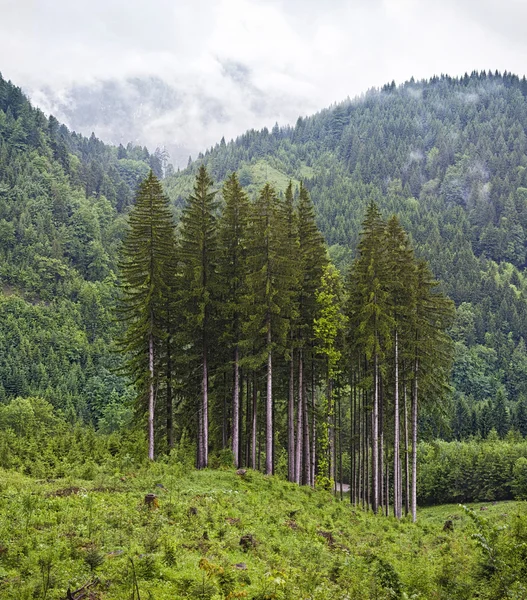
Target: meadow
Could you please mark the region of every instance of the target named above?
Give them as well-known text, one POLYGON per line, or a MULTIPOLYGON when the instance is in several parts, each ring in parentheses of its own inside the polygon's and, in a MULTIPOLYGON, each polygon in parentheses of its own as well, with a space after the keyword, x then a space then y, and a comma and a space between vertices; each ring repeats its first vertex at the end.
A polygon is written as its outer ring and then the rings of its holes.
POLYGON ((17 600, 42 599, 172 600, 177 598, 218 599, 415 599, 527 598, 527 507, 525 501, 474 504, 468 509, 456 504, 420 509, 417 523, 369 513, 324 491, 301 487, 248 469, 243 475, 229 468, 199 471, 183 469, 181 465, 156 463, 130 472, 98 473, 90 480, 74 478, 37 479, 9 470, 0 470, 0 598, 17 600))

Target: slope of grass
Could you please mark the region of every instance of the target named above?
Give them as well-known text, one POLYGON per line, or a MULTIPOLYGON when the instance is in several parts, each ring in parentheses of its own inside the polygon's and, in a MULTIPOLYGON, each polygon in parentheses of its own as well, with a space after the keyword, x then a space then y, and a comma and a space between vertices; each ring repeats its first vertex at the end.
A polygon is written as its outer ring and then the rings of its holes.
MULTIPOLYGON (((154 598, 158 600, 180 598, 326 599, 353 598, 474 598, 479 588, 481 555, 470 533, 475 532, 467 515, 456 505, 421 510, 418 524, 370 515, 334 498, 326 492, 311 490, 251 471, 242 477, 231 470, 191 472, 183 476, 167 465, 155 465, 144 471, 123 476, 100 475, 94 480, 34 480, 12 472, 0 471, 0 598, 44 598, 48 600, 65 598, 68 587, 75 590, 90 582, 94 599, 154 598), (158 507, 145 506, 145 494, 156 493, 158 507), (453 531, 443 531, 445 520, 453 522, 453 531)), ((523 503, 501 503, 487 508, 492 521, 503 524, 526 512, 523 503)))

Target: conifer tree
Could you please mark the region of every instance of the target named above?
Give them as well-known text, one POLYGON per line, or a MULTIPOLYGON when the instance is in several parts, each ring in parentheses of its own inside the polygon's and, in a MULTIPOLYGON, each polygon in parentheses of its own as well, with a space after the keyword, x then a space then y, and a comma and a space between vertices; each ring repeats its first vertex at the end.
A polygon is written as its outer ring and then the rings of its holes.
POLYGON ((412 432, 412 464, 411 505, 412 519, 416 522, 417 498, 417 451, 419 391, 424 396, 437 401, 444 397, 447 390, 452 358, 452 342, 447 333, 448 327, 452 324, 455 313, 453 302, 437 289, 439 284, 433 276, 427 263, 421 259, 416 262, 415 305, 412 323, 411 341, 408 346, 408 353, 412 360, 412 406, 411 410, 412 432))
POLYGON ((288 477, 289 481, 295 481, 295 462, 296 458, 295 445, 295 422, 294 418, 295 412, 295 362, 296 340, 295 335, 298 316, 298 299, 299 271, 295 268, 298 255, 298 221, 294 199, 292 181, 290 181, 286 190, 284 201, 281 205, 282 217, 285 229, 284 254, 292 263, 290 282, 290 300, 288 306, 289 312, 288 316, 289 322, 289 375, 288 398, 287 431, 288 477))
POLYGON ((299 399, 297 413, 301 414, 297 426, 297 447, 296 458, 298 462, 300 454, 303 466, 303 475, 298 468, 297 481, 302 477, 304 483, 311 486, 314 482, 316 414, 314 405, 315 361, 314 321, 317 315, 318 306, 316 299, 316 292, 320 286, 327 259, 323 238, 316 225, 314 208, 308 192, 302 182, 300 186, 297 210, 298 234, 298 258, 295 268, 297 272, 298 286, 297 298, 298 310, 297 329, 296 334, 299 351, 298 357, 299 369, 298 393, 299 399), (306 365, 310 367, 312 400, 311 415, 311 439, 309 429, 308 408, 305 377, 308 371, 306 365), (302 452, 297 448, 302 447, 302 452))
POLYGON ((380 493, 382 474, 380 467, 379 443, 381 375, 381 362, 391 341, 392 320, 390 315, 387 282, 388 276, 385 237, 385 225, 379 210, 375 203, 371 202, 367 210, 358 248, 358 256, 352 267, 349 285, 350 294, 348 312, 352 329, 351 335, 362 350, 369 364, 373 363, 372 384, 373 399, 371 421, 372 471, 372 509, 376 513, 383 496, 380 493))
POLYGON ((256 355, 247 363, 254 369, 265 365, 266 375, 265 429, 266 449, 265 472, 270 475, 273 471, 273 451, 274 439, 273 416, 273 357, 284 352, 289 326, 287 306, 290 300, 290 275, 289 271, 290 257, 285 255, 285 229, 280 218, 279 203, 276 191, 267 183, 260 193, 253 207, 249 229, 248 264, 248 291, 245 301, 249 307, 244 328, 245 346, 251 342, 256 355))
POLYGON ((185 340, 195 368, 198 364, 201 371, 201 390, 198 408, 198 441, 197 464, 198 468, 205 468, 208 464, 209 428, 209 354, 213 343, 214 327, 214 314, 217 296, 217 242, 216 219, 217 203, 215 199, 216 192, 212 191, 213 183, 207 172, 205 167, 201 164, 196 177, 193 192, 183 210, 181 218, 180 246, 179 250, 181 266, 181 307, 184 318, 183 324, 185 340))
POLYGON ((119 344, 127 357, 127 369, 137 386, 139 394, 139 412, 143 413, 144 399, 147 399, 148 429, 148 455, 150 460, 154 460, 155 393, 163 375, 160 371, 160 358, 163 342, 166 338, 166 299, 170 286, 171 263, 174 255, 174 223, 168 200, 164 194, 160 182, 151 171, 138 190, 135 204, 129 215, 129 229, 122 244, 120 267, 122 281, 119 314, 127 329, 119 344))
POLYGON ((402 517, 402 482, 400 456, 400 380, 402 359, 401 350, 405 344, 405 336, 409 336, 411 329, 411 320, 414 313, 415 295, 415 263, 412 249, 406 234, 400 225, 397 217, 392 216, 388 222, 386 230, 387 267, 389 306, 392 322, 393 362, 392 374, 394 434, 394 468, 393 477, 394 499, 394 513, 397 519, 402 517))
POLYGON ((236 173, 232 173, 224 183, 223 190, 224 207, 218 227, 219 231, 219 272, 222 302, 222 317, 223 331, 222 336, 228 348, 233 367, 232 416, 232 433, 231 446, 236 467, 239 467, 240 449, 239 435, 240 427, 240 345, 242 334, 242 324, 244 317, 244 297, 246 293, 247 261, 247 232, 249 212, 249 202, 246 194, 241 187, 236 173))

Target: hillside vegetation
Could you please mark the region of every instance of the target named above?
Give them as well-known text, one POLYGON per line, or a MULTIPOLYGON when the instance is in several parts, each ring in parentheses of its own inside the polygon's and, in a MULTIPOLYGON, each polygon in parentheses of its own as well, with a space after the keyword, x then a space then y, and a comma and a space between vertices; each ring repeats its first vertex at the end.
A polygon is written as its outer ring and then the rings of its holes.
POLYGON ((0 597, 14 600, 34 598, 65 599, 67 589, 77 590, 88 584, 93 598, 218 599, 234 598, 269 599, 415 599, 524 598, 527 584, 524 550, 527 533, 526 505, 510 503, 479 507, 467 512, 457 505, 421 510, 419 524, 377 518, 333 497, 328 493, 300 487, 251 471, 239 476, 232 470, 187 472, 182 463, 174 462, 169 466, 160 464, 119 476, 101 473, 94 480, 37 480, 0 470, 0 597), (145 494, 157 495, 151 507, 145 504, 145 494))

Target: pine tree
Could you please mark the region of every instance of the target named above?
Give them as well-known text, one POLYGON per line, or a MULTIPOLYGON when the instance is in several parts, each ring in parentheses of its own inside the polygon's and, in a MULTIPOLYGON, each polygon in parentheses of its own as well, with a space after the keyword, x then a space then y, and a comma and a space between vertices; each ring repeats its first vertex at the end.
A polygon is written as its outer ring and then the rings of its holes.
POLYGON ((289 481, 295 482, 296 459, 295 444, 295 422, 294 418, 295 412, 295 357, 297 349, 297 341, 295 336, 298 317, 298 300, 299 272, 296 268, 298 253, 298 221, 294 199, 292 182, 290 181, 286 190, 284 201, 281 205, 281 214, 285 230, 284 247, 284 256, 289 258, 292 266, 290 270, 290 300, 288 304, 289 334, 289 374, 288 397, 287 432, 288 476, 289 481))
POLYGON ((358 256, 352 267, 349 284, 350 293, 347 313, 350 320, 351 335, 373 369, 372 375, 373 397, 371 421, 372 473, 372 509, 376 513, 382 500, 381 487, 382 473, 380 467, 380 429, 381 362, 391 341, 392 319, 390 315, 387 285, 388 276, 385 237, 385 224, 378 208, 372 201, 367 210, 358 248, 358 256))
MULTIPOLYGON (((299 377, 298 390, 299 400, 297 413, 303 415, 298 420, 297 442, 297 462, 300 454, 298 447, 302 445, 303 482, 308 485, 313 485, 314 481, 315 450, 316 446, 315 434, 316 430, 315 392, 315 362, 314 321, 317 315, 318 306, 316 300, 316 292, 320 286, 324 269, 328 262, 323 238, 316 225, 314 208, 307 189, 301 183, 299 191, 297 211, 298 235, 298 259, 295 268, 297 272, 298 286, 297 298, 298 312, 296 335, 299 352, 299 377), (305 377, 310 370, 311 376, 311 439, 310 439, 308 406, 305 377)), ((330 443, 334 450, 334 440, 330 435, 330 443)), ((298 468, 297 479, 300 480, 301 474, 298 468)))
POLYGON ((401 227, 397 218, 393 215, 388 222, 386 230, 387 270, 387 289, 389 297, 389 308, 392 320, 393 360, 393 408, 394 430, 394 469, 393 476, 394 498, 394 513, 396 518, 402 518, 402 478, 400 456, 400 392, 401 366, 402 362, 401 351, 405 344, 405 337, 411 335, 411 322, 414 311, 415 297, 415 263, 413 253, 407 235, 401 227))
POLYGON ((260 193, 252 209, 249 230, 248 261, 249 271, 247 280, 248 290, 245 302, 249 308, 244 326, 245 347, 252 345, 255 355, 245 362, 254 370, 265 365, 266 373, 265 435, 266 441, 266 457, 265 472, 270 475, 273 471, 273 454, 274 438, 273 415, 273 356, 284 354, 289 330, 288 307, 290 300, 290 257, 285 255, 286 241, 284 224, 280 218, 279 203, 276 191, 267 183, 260 193))
POLYGON ((412 382, 412 468, 411 501, 412 519, 416 521, 417 499, 417 453, 419 393, 430 401, 441 401, 447 391, 452 358, 452 342, 447 332, 454 319, 455 311, 453 302, 437 289, 438 283, 433 276, 427 263, 422 260, 416 262, 415 309, 412 319, 412 341, 408 347, 408 355, 412 360, 413 365, 412 382))
POLYGON ((209 354, 213 343, 215 310, 217 297, 217 280, 216 267, 217 259, 216 202, 215 198, 216 192, 212 191, 213 183, 207 172, 205 167, 201 164, 196 177, 193 193, 189 198, 181 217, 180 247, 179 251, 181 266, 181 307, 184 317, 183 329, 188 352, 192 357, 191 362, 201 370, 201 391, 198 409, 198 441, 197 464, 198 468, 205 468, 208 464, 209 430, 209 354))
POLYGON ((242 324, 244 317, 244 296, 246 292, 247 262, 247 232, 249 212, 249 202, 246 194, 241 187, 236 174, 232 173, 223 186, 223 198, 225 203, 219 225, 219 273, 221 289, 222 307, 223 338, 228 348, 233 367, 232 416, 232 436, 231 445, 236 468, 239 466, 240 452, 239 434, 240 430, 240 345, 242 334, 242 324))
POLYGON ((122 294, 119 307, 119 316, 126 326, 126 331, 120 342, 120 347, 126 354, 127 369, 137 386, 139 394, 139 412, 143 413, 143 401, 147 398, 149 460, 154 460, 155 392, 163 375, 160 368, 161 349, 166 336, 166 300, 170 287, 171 264, 174 254, 174 223, 168 200, 164 194, 160 183, 151 170, 149 175, 141 184, 138 190, 135 203, 129 215, 129 230, 125 236, 121 250, 120 270, 122 279, 121 288, 122 294))

